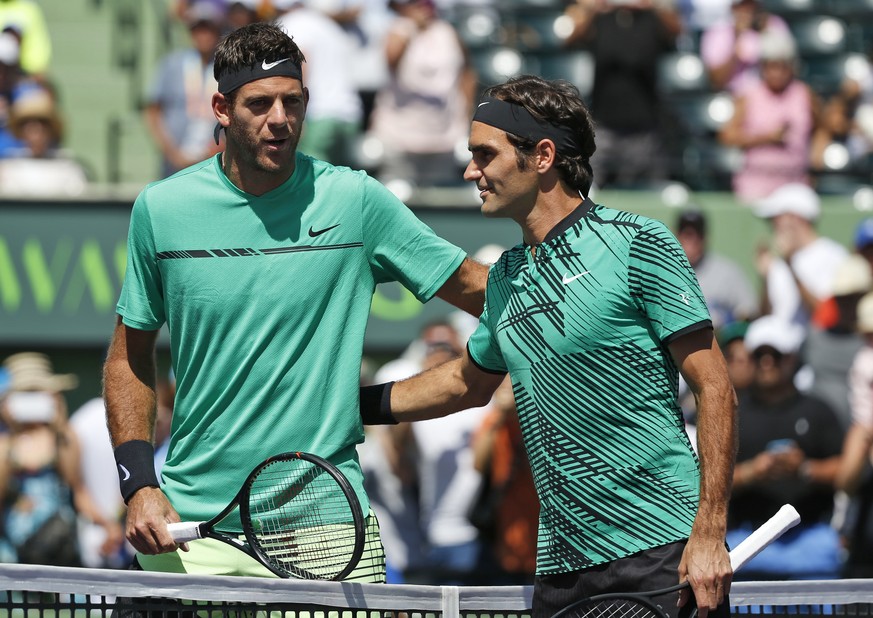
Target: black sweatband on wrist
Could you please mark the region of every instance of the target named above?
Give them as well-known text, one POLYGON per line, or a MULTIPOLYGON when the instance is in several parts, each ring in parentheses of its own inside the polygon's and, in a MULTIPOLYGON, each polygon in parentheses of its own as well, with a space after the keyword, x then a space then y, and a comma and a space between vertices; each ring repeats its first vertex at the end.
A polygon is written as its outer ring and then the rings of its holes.
POLYGON ((393 415, 391 409, 390 395, 394 382, 393 381, 381 384, 363 387, 360 388, 360 414, 364 425, 381 425, 398 424, 397 419, 393 415))
POLYGON ((126 504, 136 491, 144 487, 160 487, 154 467, 154 447, 150 442, 142 440, 132 440, 121 444, 114 450, 114 454, 118 469, 121 494, 126 504))

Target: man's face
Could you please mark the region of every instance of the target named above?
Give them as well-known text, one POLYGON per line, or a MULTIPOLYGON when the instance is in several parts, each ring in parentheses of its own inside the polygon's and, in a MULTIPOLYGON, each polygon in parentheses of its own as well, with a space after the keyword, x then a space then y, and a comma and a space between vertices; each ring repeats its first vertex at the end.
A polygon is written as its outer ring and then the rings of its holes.
POLYGON ((481 212, 486 216, 508 217, 519 221, 528 213, 535 203, 538 191, 538 176, 532 165, 527 165, 524 170, 520 168, 515 148, 508 140, 505 131, 480 122, 472 122, 469 147, 473 156, 464 173, 464 179, 476 183, 483 201, 481 212))
POLYGON ((308 99, 308 93, 299 80, 287 77, 269 77, 244 84, 237 92, 232 107, 227 111, 231 122, 227 129, 228 150, 232 149, 240 164, 258 172, 281 174, 293 171, 295 153, 300 136, 308 99))
POLYGON ((754 385, 759 389, 765 389, 783 386, 792 380, 795 361, 795 354, 784 354, 769 345, 763 345, 755 349, 752 353, 752 357, 755 364, 754 385))
POLYGON ((677 238, 681 245, 692 267, 697 264, 703 256, 705 247, 703 238, 699 232, 693 226, 684 226, 677 232, 677 238))

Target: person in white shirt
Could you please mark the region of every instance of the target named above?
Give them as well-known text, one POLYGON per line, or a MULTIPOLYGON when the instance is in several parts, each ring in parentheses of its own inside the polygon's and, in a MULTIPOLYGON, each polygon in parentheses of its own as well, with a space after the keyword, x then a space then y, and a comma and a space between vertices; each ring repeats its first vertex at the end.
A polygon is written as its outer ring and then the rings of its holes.
POLYGON ((754 205, 755 213, 760 217, 768 220, 772 229, 772 242, 770 247, 760 249, 757 258, 758 270, 765 282, 762 312, 776 315, 804 326, 809 324, 810 317, 818 304, 832 296, 832 283, 837 269, 849 254, 846 248, 832 239, 819 235, 815 226, 821 212, 819 196, 811 187, 799 183, 789 183, 777 189, 754 205))

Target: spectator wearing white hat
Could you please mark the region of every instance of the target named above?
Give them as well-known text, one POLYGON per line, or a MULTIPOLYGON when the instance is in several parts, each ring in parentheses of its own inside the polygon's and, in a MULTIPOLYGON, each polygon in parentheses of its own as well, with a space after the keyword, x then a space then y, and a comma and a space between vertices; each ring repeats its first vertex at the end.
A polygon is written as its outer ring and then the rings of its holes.
POLYGON ((803 365, 810 371, 812 380, 808 392, 825 400, 836 412, 844 428, 848 428, 851 418, 847 386, 852 360, 863 344, 863 340, 857 331, 856 318, 856 307, 862 296, 873 289, 873 277, 869 263, 860 255, 852 253, 837 268, 832 285, 832 298, 820 304, 807 335, 807 342, 804 348, 803 365))
POLYGON ((752 355, 756 369, 752 384, 740 395, 738 411, 739 423, 739 446, 729 513, 728 544, 733 545, 746 536, 783 504, 790 503, 798 509, 803 522, 799 527, 766 549, 745 567, 740 577, 756 579, 832 578, 839 574, 840 550, 836 532, 830 525, 834 501, 834 482, 839 465, 844 433, 832 409, 822 400, 798 390, 793 381, 805 335, 803 327, 770 314, 752 322, 745 336, 745 343, 752 355))
POLYGON ((841 464, 837 478, 837 487, 850 495, 851 499, 844 529, 848 554, 844 573, 844 577, 873 577, 873 522, 871 508, 873 504, 873 416, 873 291, 861 297, 857 307, 857 328, 863 339, 863 345, 853 358, 848 384, 852 418, 852 422, 844 441, 841 464))
POLYGON ((820 302, 832 296, 832 286, 836 270, 849 254, 846 248, 832 239, 819 235, 815 226, 821 212, 819 195, 811 188, 799 182, 781 186, 766 198, 757 202, 754 209, 756 215, 769 221, 772 231, 771 247, 760 248, 757 257, 757 268, 764 281, 762 304, 762 313, 777 315, 784 319, 806 326, 820 302))

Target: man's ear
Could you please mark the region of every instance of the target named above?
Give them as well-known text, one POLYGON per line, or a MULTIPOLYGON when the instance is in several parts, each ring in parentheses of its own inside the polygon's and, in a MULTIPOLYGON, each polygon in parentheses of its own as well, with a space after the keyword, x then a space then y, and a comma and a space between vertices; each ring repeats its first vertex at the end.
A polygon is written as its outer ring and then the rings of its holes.
POLYGON ((536 163, 536 168, 538 172, 542 173, 546 172, 554 167, 556 156, 556 145, 551 139, 545 138, 538 142, 535 149, 536 163))
POLYGON ((230 103, 224 94, 216 92, 212 97, 212 107, 215 118, 222 127, 227 128, 230 123, 230 103))

